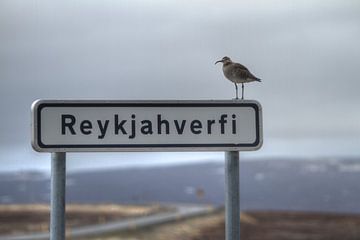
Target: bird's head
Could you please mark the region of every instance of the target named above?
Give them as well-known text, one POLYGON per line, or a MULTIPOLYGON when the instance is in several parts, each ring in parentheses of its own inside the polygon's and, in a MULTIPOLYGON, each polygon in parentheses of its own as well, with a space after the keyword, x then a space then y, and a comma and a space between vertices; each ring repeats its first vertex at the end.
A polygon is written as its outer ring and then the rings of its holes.
POLYGON ((228 57, 226 56, 224 57, 220 60, 215 62, 215 64, 219 63, 220 62, 224 64, 231 63, 232 63, 232 60, 228 57))

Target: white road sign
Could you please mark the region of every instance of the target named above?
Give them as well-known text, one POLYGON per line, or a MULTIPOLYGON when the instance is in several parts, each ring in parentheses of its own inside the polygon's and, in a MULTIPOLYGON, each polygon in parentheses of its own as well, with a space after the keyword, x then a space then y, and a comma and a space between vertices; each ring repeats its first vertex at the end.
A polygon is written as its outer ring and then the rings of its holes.
POLYGON ((35 150, 41 152, 69 152, 102 151, 108 152, 123 151, 234 151, 255 150, 260 148, 262 144, 262 115, 260 103, 253 101, 219 100, 209 101, 123 101, 89 100, 36 100, 32 106, 32 145, 35 150))

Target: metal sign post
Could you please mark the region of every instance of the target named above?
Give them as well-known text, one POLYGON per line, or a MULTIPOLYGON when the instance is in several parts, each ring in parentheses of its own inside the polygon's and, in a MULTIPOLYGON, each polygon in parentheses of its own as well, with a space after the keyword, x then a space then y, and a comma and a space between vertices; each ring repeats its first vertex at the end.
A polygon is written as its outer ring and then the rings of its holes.
POLYGON ((239 195, 239 152, 235 151, 225 152, 225 213, 225 232, 226 240, 240 240, 240 209, 239 202, 240 204, 239 195))
POLYGON ((65 194, 66 188, 65 190, 66 178, 66 152, 55 152, 51 154, 51 202, 50 225, 50 240, 65 240, 65 194))
POLYGON ((257 101, 247 100, 167 101, 130 101, 108 100, 38 100, 32 104, 32 147, 39 152, 48 152, 52 154, 50 240, 65 240, 65 193, 66 171, 66 152, 146 152, 155 151, 159 152, 170 151, 225 151, 226 167, 225 179, 226 189, 226 240, 239 240, 240 236, 239 179, 239 151, 253 151, 259 149, 262 145, 262 115, 261 106, 257 101))

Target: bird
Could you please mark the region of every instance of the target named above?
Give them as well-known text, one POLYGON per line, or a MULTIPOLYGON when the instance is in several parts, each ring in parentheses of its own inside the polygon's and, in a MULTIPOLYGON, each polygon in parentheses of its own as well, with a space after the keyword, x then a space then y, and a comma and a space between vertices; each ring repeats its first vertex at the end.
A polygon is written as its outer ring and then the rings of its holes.
POLYGON ((238 97, 238 83, 242 83, 242 101, 244 98, 244 83, 252 82, 254 81, 261 82, 261 79, 255 76, 243 65, 239 63, 234 62, 228 57, 226 56, 219 60, 214 63, 216 64, 220 62, 223 63, 223 67, 222 67, 224 75, 226 78, 235 84, 236 94, 236 99, 240 99, 238 97))

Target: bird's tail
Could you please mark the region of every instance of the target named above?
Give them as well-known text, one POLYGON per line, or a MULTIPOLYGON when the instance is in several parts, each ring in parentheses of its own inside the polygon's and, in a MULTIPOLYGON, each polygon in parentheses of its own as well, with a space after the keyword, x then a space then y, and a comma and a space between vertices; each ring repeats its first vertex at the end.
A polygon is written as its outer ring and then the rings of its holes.
POLYGON ((261 80, 262 79, 258 78, 249 72, 249 78, 255 81, 261 82, 261 80))

